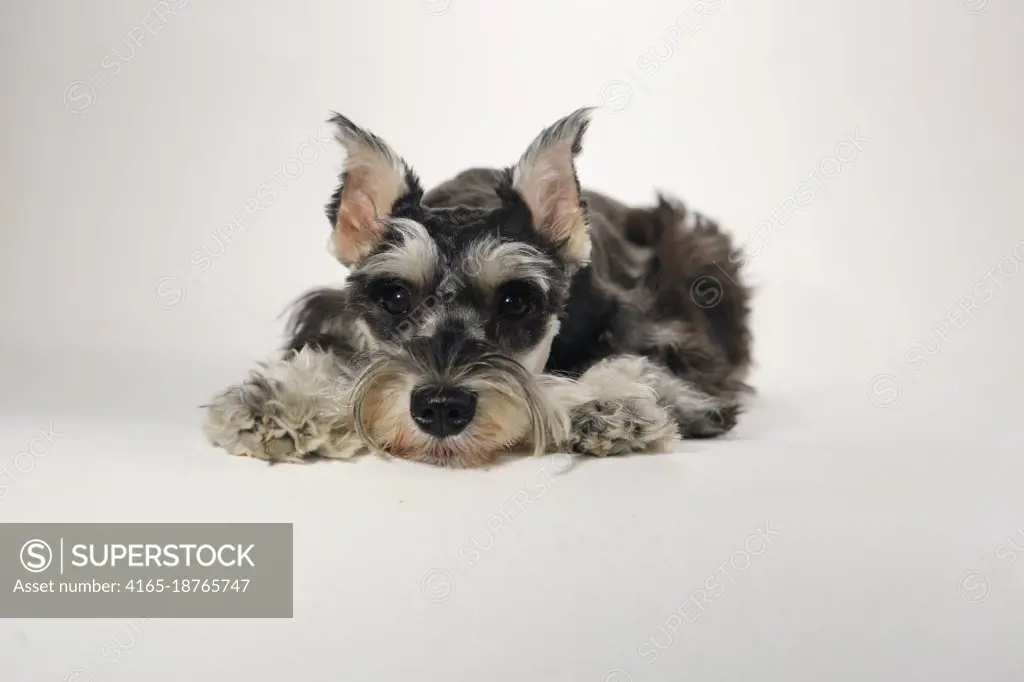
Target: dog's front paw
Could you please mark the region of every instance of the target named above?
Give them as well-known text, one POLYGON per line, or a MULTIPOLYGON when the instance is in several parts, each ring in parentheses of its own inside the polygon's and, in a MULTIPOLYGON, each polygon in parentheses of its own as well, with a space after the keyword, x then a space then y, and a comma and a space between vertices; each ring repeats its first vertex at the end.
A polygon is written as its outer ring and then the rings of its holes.
POLYGON ((570 449, 576 453, 602 457, 643 451, 655 446, 663 446, 678 437, 676 425, 664 409, 652 399, 640 398, 631 398, 622 400, 595 400, 582 404, 571 412, 571 430, 570 449))
POLYGON ((240 385, 226 390, 207 406, 204 431, 212 443, 235 455, 252 457, 273 462, 300 462, 316 457, 347 458, 363 450, 342 407, 318 396, 291 392, 281 383, 265 377, 256 377, 240 385))

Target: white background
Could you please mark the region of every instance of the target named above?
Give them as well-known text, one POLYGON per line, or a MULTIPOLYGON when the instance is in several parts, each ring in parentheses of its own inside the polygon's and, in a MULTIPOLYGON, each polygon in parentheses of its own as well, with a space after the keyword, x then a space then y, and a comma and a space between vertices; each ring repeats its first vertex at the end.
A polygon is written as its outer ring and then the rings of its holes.
POLYGON ((149 0, 80 3, 48 1, 4 6, 0 307, 0 521, 286 521, 295 522, 295 619, 288 621, 154 621, 135 634, 125 620, 0 621, 0 680, 80 680, 711 680, 1010 680, 1024 677, 1024 561, 1006 543, 1024 548, 1020 408, 1024 233, 1016 208, 1022 184, 1024 7, 1013 0, 494 2, 480 0, 274 3, 175 1, 173 17, 149 0), (334 187, 341 154, 330 145, 300 167, 287 161, 309 137, 328 137, 328 110, 338 110, 387 139, 431 185, 470 165, 509 165, 543 126, 587 103, 601 106, 578 164, 582 183, 629 202, 648 202, 660 187, 719 220, 752 250, 758 397, 738 429, 723 441, 686 443, 673 454, 584 462, 559 476, 550 461, 518 459, 488 471, 452 472, 381 460, 277 468, 227 457, 201 441, 197 406, 280 344, 283 307, 309 287, 340 282, 345 273, 323 250, 329 227, 321 209, 334 187), (692 623, 661 628, 726 561, 726 590, 692 623), (492 532, 501 505, 538 475, 551 477, 539 502, 492 532), (217 232, 268 181, 278 197, 226 241, 217 232), (782 227, 759 228, 799 186, 810 182, 816 198, 782 227), (780 533, 749 565, 736 551, 767 522, 780 533), (870 141, 846 164, 827 160, 856 132, 870 141), (60 433, 44 455, 19 456, 42 429, 60 433), (459 553, 472 539, 489 548, 471 566, 459 553), (956 312, 967 294, 975 295, 975 309, 956 312), (664 643, 651 663, 649 637, 664 643))

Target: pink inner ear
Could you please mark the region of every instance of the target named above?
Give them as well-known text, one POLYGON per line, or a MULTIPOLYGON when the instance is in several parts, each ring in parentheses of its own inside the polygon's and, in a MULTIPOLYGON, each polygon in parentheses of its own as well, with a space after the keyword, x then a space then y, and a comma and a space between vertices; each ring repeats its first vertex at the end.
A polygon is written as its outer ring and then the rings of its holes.
POLYGON ((566 140, 553 143, 528 158, 521 164, 516 186, 532 212, 538 230, 553 241, 562 244, 564 255, 572 261, 581 262, 589 260, 590 244, 572 164, 571 142, 566 140))
POLYGON ((407 191, 404 165, 395 155, 383 153, 378 149, 365 145, 355 139, 346 144, 345 179, 335 227, 332 237, 332 253, 344 263, 352 263, 366 256, 379 241, 383 234, 383 221, 390 217, 390 211, 397 198, 407 191))
POLYGON ((567 141, 553 143, 535 155, 521 170, 518 187, 538 222, 538 229, 549 231, 549 235, 556 240, 565 238, 569 235, 553 233, 549 230, 564 229, 566 225, 565 215, 578 212, 579 199, 572 166, 571 143, 567 141))
POLYGON ((332 236, 334 252, 341 261, 348 263, 355 262, 369 253, 382 236, 383 225, 379 219, 373 201, 367 193, 347 183, 343 190, 341 203, 337 217, 336 227, 332 236))

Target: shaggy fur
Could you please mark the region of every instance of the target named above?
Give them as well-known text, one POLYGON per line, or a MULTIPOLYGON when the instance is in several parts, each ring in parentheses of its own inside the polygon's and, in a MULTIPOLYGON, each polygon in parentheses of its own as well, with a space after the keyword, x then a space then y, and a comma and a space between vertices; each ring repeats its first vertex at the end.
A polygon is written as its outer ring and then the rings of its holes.
POLYGON ((337 115, 333 120, 347 157, 338 188, 326 207, 332 230, 328 249, 350 270, 344 288, 313 290, 295 304, 286 353, 253 372, 248 380, 223 392, 208 406, 205 430, 211 441, 231 453, 273 461, 300 461, 313 457, 346 458, 368 450, 443 466, 466 467, 487 464, 502 450, 526 448, 606 456, 663 447, 676 438, 709 438, 729 431, 736 422, 750 360, 748 292, 740 277, 738 255, 717 225, 673 199, 661 196, 652 208, 633 208, 579 187, 574 164, 589 122, 589 110, 579 110, 543 131, 514 166, 504 169, 470 169, 425 194, 412 168, 381 139, 337 115))

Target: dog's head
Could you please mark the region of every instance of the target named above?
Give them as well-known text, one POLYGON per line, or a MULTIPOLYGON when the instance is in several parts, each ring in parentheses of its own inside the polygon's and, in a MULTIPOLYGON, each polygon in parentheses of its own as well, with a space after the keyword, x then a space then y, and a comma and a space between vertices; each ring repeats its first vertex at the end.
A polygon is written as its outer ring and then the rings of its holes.
POLYGON ((381 139, 339 115, 333 119, 346 155, 340 186, 326 209, 333 226, 328 248, 348 269, 349 308, 372 358, 355 394, 357 423, 370 443, 398 456, 452 466, 476 465, 513 444, 530 442, 538 451, 564 430, 563 418, 535 379, 545 365, 567 299, 572 276, 590 257, 590 237, 574 164, 591 112, 583 109, 560 120, 537 136, 516 164, 500 173, 492 190, 497 199, 488 208, 425 206, 419 181, 409 165, 381 139))

